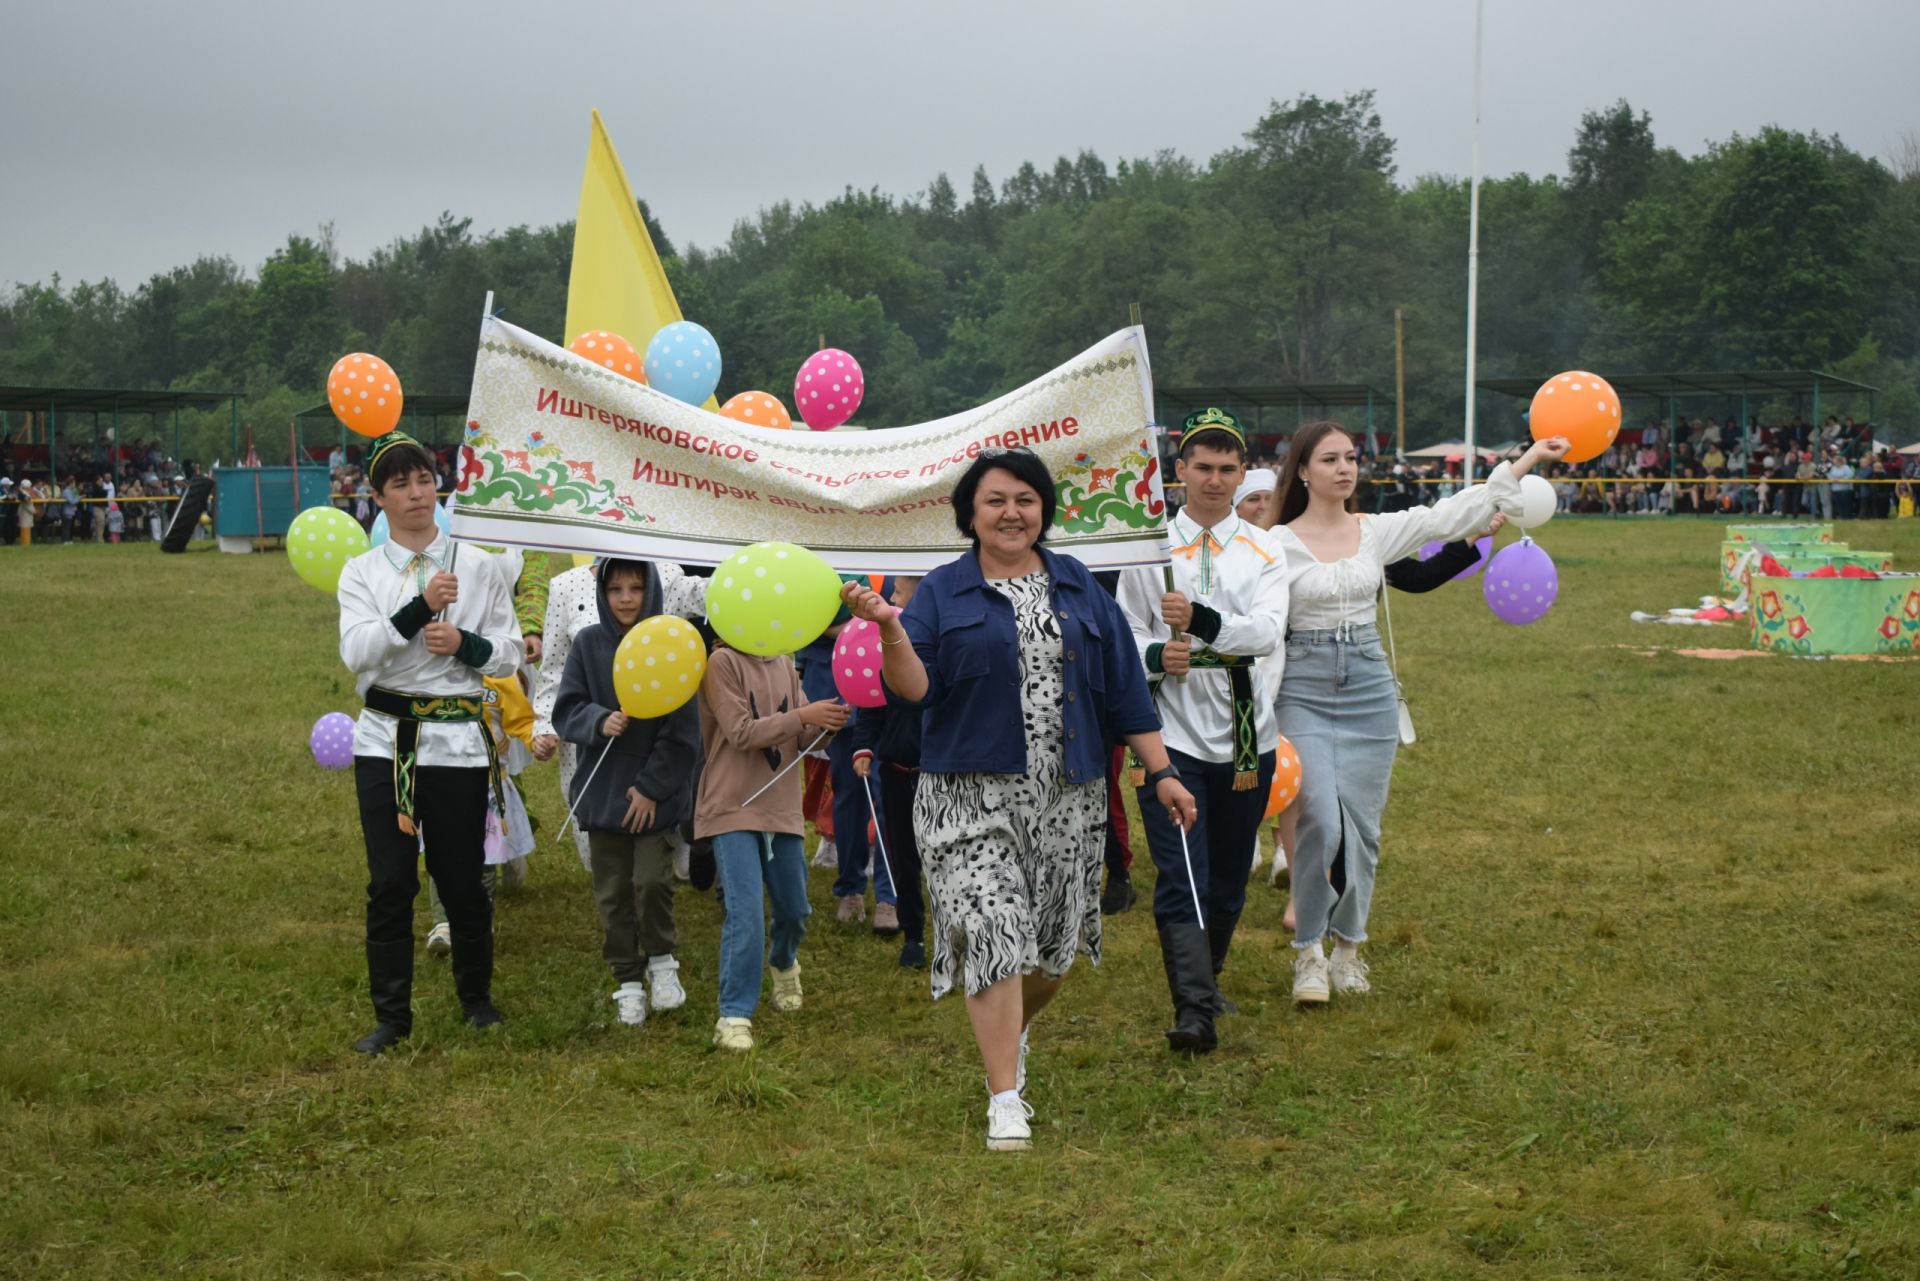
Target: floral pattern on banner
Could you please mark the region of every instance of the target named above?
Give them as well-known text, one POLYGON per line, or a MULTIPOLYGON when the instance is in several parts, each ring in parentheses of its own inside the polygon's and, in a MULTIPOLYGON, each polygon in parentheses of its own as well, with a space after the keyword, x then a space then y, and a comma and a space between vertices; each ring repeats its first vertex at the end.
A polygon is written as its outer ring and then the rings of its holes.
POLYGON ((592 460, 570 460, 539 431, 529 433, 523 449, 506 449, 476 421, 468 421, 460 453, 461 464, 454 492, 477 503, 508 497, 521 509, 545 513, 570 509, 584 515, 643 524, 655 518, 639 511, 630 499, 617 493, 612 483, 598 480, 592 460))
POLYGON ((1063 478, 1056 482, 1056 508, 1054 524, 1070 534, 1102 529, 1110 519, 1117 519, 1133 529, 1149 528, 1164 519, 1165 503, 1154 496, 1153 481, 1160 461, 1144 437, 1114 468, 1094 467, 1089 455, 1082 451, 1060 469, 1063 478))
POLYGON ((1896 610, 1896 600, 1889 600, 1884 617, 1878 630, 1881 639, 1879 646, 1881 651, 1909 650, 1920 652, 1920 589, 1909 591, 1896 610))
POLYGON ((1813 628, 1806 620, 1804 601, 1796 594, 1768 590, 1761 593, 1755 615, 1755 639, 1759 647, 1804 655, 1813 652, 1813 645, 1807 638, 1813 634, 1813 628))

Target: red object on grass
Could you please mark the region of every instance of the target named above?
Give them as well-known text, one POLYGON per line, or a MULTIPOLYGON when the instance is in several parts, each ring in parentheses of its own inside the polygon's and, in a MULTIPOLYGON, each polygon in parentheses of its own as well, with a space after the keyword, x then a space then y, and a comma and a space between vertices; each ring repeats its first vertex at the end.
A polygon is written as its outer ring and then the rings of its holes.
POLYGON ((1880 575, 1862 566, 1852 565, 1846 565, 1839 568, 1839 576, 1844 578, 1857 579, 1868 579, 1877 580, 1880 575))

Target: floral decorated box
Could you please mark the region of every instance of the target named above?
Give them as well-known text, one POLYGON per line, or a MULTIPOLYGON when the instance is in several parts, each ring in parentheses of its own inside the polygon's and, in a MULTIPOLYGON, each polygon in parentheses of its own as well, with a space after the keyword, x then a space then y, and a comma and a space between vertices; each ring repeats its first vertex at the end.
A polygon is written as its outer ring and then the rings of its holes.
POLYGON ((1726 541, 1738 543, 1760 542, 1773 546, 1792 544, 1833 543, 1833 525, 1829 523, 1812 524, 1736 524, 1727 527, 1726 541))
POLYGON ((1792 654, 1896 654, 1920 656, 1920 573, 1893 573, 1877 579, 1804 579, 1754 578, 1749 615, 1752 643, 1757 648, 1792 654))
POLYGON ((1792 544, 1774 548, 1762 544, 1723 542, 1721 546, 1720 595, 1729 599, 1737 597, 1742 588, 1739 572, 1744 554, 1757 550, 1770 552, 1781 565, 1791 572, 1810 572, 1829 567, 1836 569, 1852 566, 1878 573, 1890 572, 1894 567, 1891 553, 1853 549, 1843 542, 1815 546, 1792 544))

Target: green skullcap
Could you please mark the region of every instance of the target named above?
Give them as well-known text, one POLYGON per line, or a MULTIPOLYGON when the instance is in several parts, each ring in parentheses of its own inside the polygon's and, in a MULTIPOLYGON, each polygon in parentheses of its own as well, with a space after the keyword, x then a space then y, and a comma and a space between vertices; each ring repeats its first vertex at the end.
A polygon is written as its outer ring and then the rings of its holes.
POLYGON ((1234 415, 1218 408, 1209 407, 1188 415, 1183 423, 1182 446, 1201 438, 1205 433, 1220 432, 1230 435, 1243 452, 1247 446, 1243 427, 1234 415))

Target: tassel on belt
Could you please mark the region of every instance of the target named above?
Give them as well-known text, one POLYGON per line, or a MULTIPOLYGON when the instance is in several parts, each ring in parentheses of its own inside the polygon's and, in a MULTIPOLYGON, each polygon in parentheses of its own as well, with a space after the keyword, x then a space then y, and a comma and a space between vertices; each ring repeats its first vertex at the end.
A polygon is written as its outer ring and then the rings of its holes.
MULTIPOLYGON (((1220 654, 1210 649, 1192 655, 1189 665, 1192 670, 1223 669, 1229 673, 1231 705, 1231 723, 1234 741, 1234 790, 1252 790, 1258 786, 1258 746, 1256 708, 1253 696, 1252 675, 1257 660, 1252 657, 1220 654)), ((1144 785, 1145 771, 1129 748, 1129 779, 1135 787, 1144 785)))
MULTIPOLYGON (((374 685, 367 690, 364 702, 369 709, 393 718, 396 722, 394 765, 395 796, 400 830, 410 836, 418 832, 415 816, 415 785, 420 727, 423 723, 448 724, 479 722, 484 718, 484 704, 480 696, 438 696, 409 694, 374 685)), ((488 760, 489 782, 497 806, 504 813, 505 799, 499 759, 493 737, 482 728, 482 737, 488 760)))

